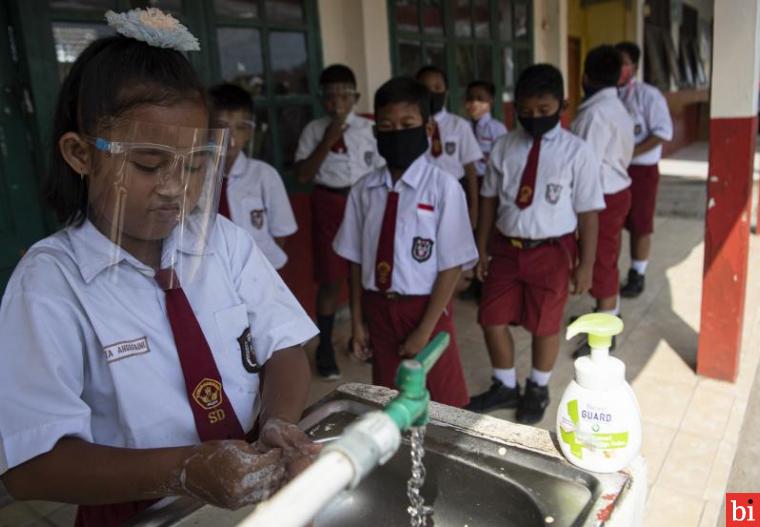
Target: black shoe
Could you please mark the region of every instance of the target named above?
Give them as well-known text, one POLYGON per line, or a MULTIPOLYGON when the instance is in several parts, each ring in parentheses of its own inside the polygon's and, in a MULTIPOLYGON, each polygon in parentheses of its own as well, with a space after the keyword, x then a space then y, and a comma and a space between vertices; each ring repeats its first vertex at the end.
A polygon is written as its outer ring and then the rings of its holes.
POLYGON ((620 295, 625 298, 636 298, 645 290, 645 275, 638 273, 635 269, 630 269, 628 275, 627 283, 622 286, 620 290, 620 295))
MULTIPOLYGON (((573 359, 577 359, 580 357, 589 355, 591 350, 589 345, 587 339, 584 338, 583 342, 576 348, 572 355, 573 359)), ((616 336, 612 336, 611 345, 609 351, 611 353, 615 350, 616 344, 616 336)))
POLYGON ((531 379, 527 379, 525 389, 517 410, 516 417, 517 421, 522 424, 535 424, 542 420, 546 409, 549 403, 549 393, 548 386, 540 386, 532 381, 531 379))
POLYGON ((335 360, 333 349, 326 350, 318 349, 316 355, 316 366, 317 372, 322 379, 330 381, 340 379, 341 375, 340 371, 335 360))
POLYGON ((507 387, 497 379, 493 377, 493 382, 490 388, 485 392, 471 398, 470 402, 464 409, 480 413, 497 409, 516 408, 519 401, 519 385, 513 388, 507 387))

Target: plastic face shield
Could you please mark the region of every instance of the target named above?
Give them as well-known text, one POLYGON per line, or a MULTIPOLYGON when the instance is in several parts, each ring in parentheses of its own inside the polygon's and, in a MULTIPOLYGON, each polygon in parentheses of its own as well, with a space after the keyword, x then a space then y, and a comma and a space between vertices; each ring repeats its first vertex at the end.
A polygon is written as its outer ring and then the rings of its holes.
POLYGON ((234 153, 242 151, 250 157, 253 157, 253 147, 256 129, 256 124, 253 120, 225 117, 227 118, 218 118, 213 121, 213 128, 228 128, 230 135, 229 146, 234 153))
POLYGON ((130 121, 117 123, 98 136, 86 138, 94 148, 93 169, 88 179, 89 220, 112 242, 112 263, 119 263, 125 259, 137 267, 149 267, 146 255, 155 255, 158 247, 160 252, 160 268, 174 267, 181 280, 189 280, 200 267, 217 215, 224 161, 229 139, 228 129, 187 128, 151 123, 130 121))

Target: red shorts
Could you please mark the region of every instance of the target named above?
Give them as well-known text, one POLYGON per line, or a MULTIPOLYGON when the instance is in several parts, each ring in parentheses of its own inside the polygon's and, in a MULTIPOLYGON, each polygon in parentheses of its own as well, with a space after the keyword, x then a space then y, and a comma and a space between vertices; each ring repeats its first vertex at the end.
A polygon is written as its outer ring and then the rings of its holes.
MULTIPOLYGON (((403 358, 398 355, 398 350, 410 333, 418 327, 429 301, 429 296, 410 296, 388 299, 385 295, 366 290, 363 296, 365 316, 368 322, 370 345, 373 351, 373 365, 372 372, 373 384, 396 389, 395 381, 397 369, 403 358)), ((448 332, 451 338, 449 346, 427 376, 427 386, 433 401, 461 408, 470 402, 462 368, 452 313, 450 306, 439 319, 433 331, 433 337, 442 331, 448 332)))
POLYGON ((619 289, 619 278, 618 261, 620 250, 622 229, 631 206, 631 190, 627 188, 617 193, 604 195, 606 208, 598 213, 598 222, 599 226, 597 250, 593 271, 593 281, 590 293, 594 298, 599 299, 617 296, 619 289))
POLYGON ((564 308, 568 298, 570 278, 577 254, 577 243, 574 233, 531 249, 514 248, 502 234, 494 236, 490 245, 491 260, 483 287, 478 316, 479 323, 484 327, 504 325, 520 325, 536 336, 548 336, 556 334, 560 331, 564 308))
POLYGON ((313 190, 311 199, 312 221, 312 234, 314 269, 314 278, 317 283, 332 283, 349 278, 349 262, 337 255, 333 249, 333 241, 342 222, 347 201, 347 196, 337 192, 333 192, 317 185, 313 190))
POLYGON ((654 221, 657 193, 660 176, 657 163, 653 165, 632 165, 627 169, 632 181, 630 189, 632 198, 630 210, 627 217, 625 227, 631 234, 641 236, 654 233, 654 221))

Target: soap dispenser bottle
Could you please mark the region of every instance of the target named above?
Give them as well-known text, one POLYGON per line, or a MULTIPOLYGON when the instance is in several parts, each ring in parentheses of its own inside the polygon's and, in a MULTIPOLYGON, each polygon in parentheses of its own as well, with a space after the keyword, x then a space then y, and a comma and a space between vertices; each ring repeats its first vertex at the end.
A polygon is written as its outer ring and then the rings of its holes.
POLYGON ((556 430, 562 452, 569 461, 582 469, 598 472, 615 472, 627 466, 639 452, 641 444, 641 423, 640 410, 633 391, 625 379, 625 365, 621 360, 608 354, 613 336, 622 333, 623 321, 615 316, 602 313, 592 313, 580 317, 567 327, 567 340, 581 333, 587 333, 591 351, 590 356, 580 357, 575 362, 575 380, 570 383, 561 400, 557 415, 556 430))

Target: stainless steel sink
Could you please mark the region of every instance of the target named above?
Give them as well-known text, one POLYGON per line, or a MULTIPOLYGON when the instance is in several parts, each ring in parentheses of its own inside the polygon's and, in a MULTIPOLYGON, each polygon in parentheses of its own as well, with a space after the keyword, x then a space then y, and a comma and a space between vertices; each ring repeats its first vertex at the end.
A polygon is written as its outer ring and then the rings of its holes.
MULTIPOLYGON (((432 525, 436 527, 517 526, 586 527, 604 525, 605 511, 609 511, 629 479, 623 474, 592 474, 579 470, 560 459, 467 433, 448 426, 431 423, 427 429, 424 459, 428 477, 421 492, 427 503, 435 508, 432 525)), ((406 482, 410 475, 410 448, 407 440, 387 464, 374 470, 357 488, 339 496, 314 520, 315 527, 347 527, 406 526, 410 524, 407 509, 406 482)), ((184 499, 166 500, 139 518, 143 525, 160 526, 200 525, 233 526, 252 511, 251 507, 232 512, 198 504, 184 499)), ((335 438, 358 416, 378 407, 343 395, 333 394, 310 409, 300 426, 316 441, 325 442, 335 438)))

